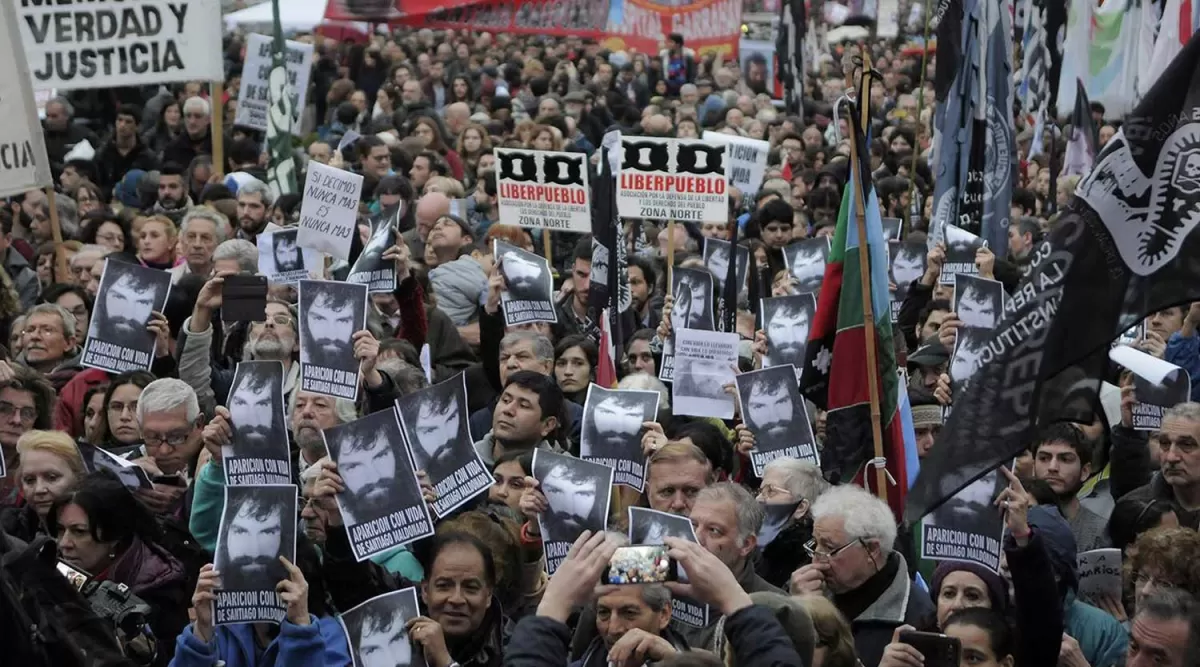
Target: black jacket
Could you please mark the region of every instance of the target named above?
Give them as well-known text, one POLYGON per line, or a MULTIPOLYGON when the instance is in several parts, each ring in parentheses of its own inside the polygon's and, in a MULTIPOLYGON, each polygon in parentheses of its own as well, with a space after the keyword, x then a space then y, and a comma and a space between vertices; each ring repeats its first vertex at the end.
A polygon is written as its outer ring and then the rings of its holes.
POLYGON ((1020 643, 1016 665, 1052 665, 1057 663, 1064 626, 1064 610, 1056 583, 1052 565, 1037 529, 1033 528, 1029 543, 1024 547, 1017 546, 1011 535, 1005 537, 1004 548, 1015 594, 1015 616, 1020 643))
POLYGON ((160 164, 158 158, 152 150, 138 137, 136 145, 128 154, 122 155, 118 149, 115 140, 109 142, 99 149, 95 159, 99 180, 98 185, 106 189, 112 189, 130 170, 137 169, 148 171, 158 170, 160 164))

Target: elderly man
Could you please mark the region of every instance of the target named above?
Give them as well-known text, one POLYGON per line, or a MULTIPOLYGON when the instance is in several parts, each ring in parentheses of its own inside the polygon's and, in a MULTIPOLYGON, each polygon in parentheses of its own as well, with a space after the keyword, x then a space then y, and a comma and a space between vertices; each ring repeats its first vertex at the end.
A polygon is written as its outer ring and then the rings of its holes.
POLYGON ((212 273, 214 252, 220 243, 224 242, 229 223, 226 217, 208 208, 200 207, 191 210, 183 217, 180 229, 180 242, 184 251, 186 261, 172 269, 172 284, 177 283, 183 276, 192 274, 207 277, 212 273))
POLYGON ((1192 591, 1169 587, 1140 605, 1132 621, 1130 644, 1125 663, 1126 667, 1182 667, 1193 664, 1195 645, 1200 636, 1200 607, 1192 591))
MULTIPOLYGON (((699 493, 715 480, 711 463, 703 451, 694 445, 686 442, 674 442, 658 445, 652 442, 653 452, 648 460, 645 494, 648 504, 652 509, 682 516, 689 516, 699 493)), ((652 441, 655 436, 665 439, 659 432, 648 432, 646 440, 652 441)))
POLYGON ((23 350, 17 361, 41 373, 50 379, 56 390, 61 388, 81 369, 79 339, 81 332, 76 331, 76 319, 69 311, 55 304, 39 304, 28 311, 23 334, 23 350))
POLYGON ((435 224, 450 213, 450 200, 445 194, 436 192, 424 195, 418 200, 415 213, 416 223, 415 228, 402 233, 402 238, 407 243, 413 258, 424 258, 426 241, 435 224))
POLYGON ((212 155, 211 116, 211 106, 208 100, 200 97, 190 97, 183 103, 184 129, 163 151, 163 163, 175 163, 181 165, 187 165, 199 155, 212 155))
POLYGON ((230 273, 243 273, 254 274, 258 272, 258 251, 256 245, 243 239, 229 239, 219 244, 213 252, 213 265, 211 273, 218 274, 225 272, 230 273))
POLYGON ((99 147, 99 141, 95 134, 85 126, 73 122, 74 110, 64 97, 56 97, 47 102, 45 109, 45 117, 42 124, 48 158, 52 169, 57 174, 62 169, 65 156, 75 145, 85 140, 90 142, 93 147, 99 147))
POLYGON ((805 547, 813 562, 795 571, 791 578, 790 591, 793 595, 822 594, 828 596, 851 623, 857 653, 863 665, 878 665, 895 629, 904 624, 917 626, 934 613, 934 606, 928 595, 911 582, 905 558, 893 548, 897 533, 894 516, 887 504, 857 485, 836 486, 821 495, 813 505, 814 539, 805 547))
POLYGON ((458 137, 470 122, 471 111, 469 106, 463 102, 456 102, 445 107, 445 124, 449 134, 453 137, 458 137))
POLYGON ((53 428, 53 408, 56 398, 54 389, 37 371, 22 365, 0 361, 0 450, 7 473, 0 481, 0 508, 13 507, 18 503, 19 480, 16 470, 18 465, 17 442, 25 433, 33 429, 49 430, 53 428))
POLYGON ((571 663, 580 667, 607 667, 612 664, 628 664, 620 658, 635 656, 649 663, 659 662, 677 653, 689 650, 687 642, 679 633, 671 629, 672 599, 670 591, 660 584, 614 585, 595 599, 595 637, 588 645, 579 661, 571 663))
POLYGON ((1157 452, 1159 472, 1152 477, 1149 483, 1131 492, 1124 497, 1146 500, 1163 500, 1173 507, 1181 526, 1196 529, 1200 528, 1200 445, 1200 403, 1186 401, 1165 411, 1160 429, 1150 435, 1150 447, 1157 452))

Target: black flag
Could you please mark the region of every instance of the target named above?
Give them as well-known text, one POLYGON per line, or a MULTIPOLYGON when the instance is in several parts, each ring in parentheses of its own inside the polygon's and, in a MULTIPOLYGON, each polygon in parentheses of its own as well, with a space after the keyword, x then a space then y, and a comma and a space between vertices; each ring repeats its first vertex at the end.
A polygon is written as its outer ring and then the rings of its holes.
POLYGON ((981 355, 982 364, 967 384, 930 455, 925 458, 907 499, 906 522, 913 523, 976 479, 1026 448, 1037 427, 1057 420, 1092 421, 1109 342, 1151 312, 1200 299, 1200 181, 1200 121, 1200 56, 1199 34, 1189 42, 1103 150, 1090 174, 1083 180, 1046 240, 1034 250, 1035 262, 1006 305, 1004 318, 981 355))

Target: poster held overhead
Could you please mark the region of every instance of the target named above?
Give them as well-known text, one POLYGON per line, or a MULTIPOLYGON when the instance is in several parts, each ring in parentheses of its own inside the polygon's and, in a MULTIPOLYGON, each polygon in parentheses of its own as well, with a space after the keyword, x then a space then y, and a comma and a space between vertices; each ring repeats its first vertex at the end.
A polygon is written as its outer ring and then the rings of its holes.
POLYGON ((826 236, 798 241, 787 246, 784 250, 784 256, 785 264, 794 280, 795 289, 799 293, 817 293, 820 289, 824 276, 826 264, 830 253, 830 241, 826 236))
POLYGON ((496 148, 496 153, 499 223, 531 228, 587 233, 591 232, 590 192, 588 182, 589 165, 585 154, 549 151, 496 148))
POLYGON ((557 312, 553 298, 553 282, 550 264, 545 258, 500 240, 495 239, 493 256, 498 259, 501 272, 508 288, 502 293, 502 305, 506 326, 512 326, 534 322, 557 323, 557 312))
POLYGON ((319 276, 323 263, 319 252, 309 248, 301 248, 298 244, 299 228, 278 228, 258 234, 256 240, 259 256, 259 271, 266 276, 272 284, 294 284, 300 280, 312 277, 319 276))
POLYGON ((1001 540, 1004 528, 1004 517, 993 501, 1008 484, 1007 479, 997 470, 993 470, 962 489, 923 520, 921 547, 921 558, 974 563, 988 568, 998 574, 1000 570, 1001 540))
POLYGON ((767 340, 767 353, 763 359, 763 367, 790 365, 794 368, 797 379, 802 376, 809 333, 816 310, 816 295, 809 292, 787 296, 763 298, 760 311, 762 315, 762 328, 767 340))
POLYGON ((701 222, 708 221, 726 223, 729 217, 727 198, 728 164, 725 145, 714 145, 701 140, 621 136, 621 168, 618 179, 617 199, 619 216, 623 217, 663 220, 701 222))
POLYGON ((222 448, 222 460, 226 483, 231 486, 277 484, 290 484, 292 479, 284 398, 284 369, 280 361, 246 361, 238 363, 227 403, 233 435, 231 442, 222 448))
POLYGON ((547 501, 548 510, 539 515, 538 522, 543 544, 547 573, 552 575, 559 567, 573 544, 586 529, 594 532, 606 530, 612 489, 613 468, 541 449, 535 449, 533 460, 533 477, 538 480, 540 489, 547 501))
MULTIPOLYGON (((273 64, 274 37, 253 33, 247 38, 245 59, 237 102, 237 111, 234 121, 236 125, 249 127, 263 132, 267 131, 270 100, 269 78, 273 64)), ((287 40, 285 57, 287 74, 292 83, 293 101, 291 107, 293 111, 292 127, 300 126, 300 114, 305 107, 309 78, 312 68, 314 46, 310 44, 287 40)))
MULTIPOLYGON (((664 544, 664 538, 671 537, 699 544, 690 520, 686 517, 641 507, 628 507, 628 535, 632 545, 656 546, 664 544)), ((687 626, 698 628, 709 627, 709 606, 690 598, 672 595, 672 619, 687 626)), ((686 582, 688 577, 681 566, 679 570, 679 581, 686 582)))
POLYGON ((5 2, 0 10, 0 37, 4 38, 4 45, 0 47, 0 61, 6 64, 0 71, 0 118, 5 119, 0 131, 0 198, 39 188, 52 187, 54 184, 30 79, 30 67, 22 48, 15 2, 5 2))
POLYGON ((674 331, 675 361, 672 401, 675 414, 730 419, 734 416, 734 398, 724 391, 726 385, 734 384, 738 358, 738 347, 740 339, 738 334, 686 329, 674 331))
POLYGON ((314 249, 329 256, 348 261, 353 234, 357 234, 357 218, 364 176, 312 161, 308 168, 301 207, 298 242, 301 247, 314 249))
POLYGON ((778 458, 790 458, 806 460, 819 465, 816 443, 807 410, 799 391, 794 369, 789 366, 777 366, 737 375, 735 379, 743 420, 755 437, 755 446, 750 455, 755 475, 761 477, 766 464, 778 458))
POLYGON ((170 290, 171 275, 167 272, 106 258, 98 292, 98 297, 90 323, 80 363, 84 366, 103 370, 114 374, 134 370, 150 370, 155 352, 156 339, 147 327, 153 312, 162 312, 170 290))
POLYGON ((1190 377, 1186 370, 1163 360, 1129 346, 1123 345, 1111 348, 1108 355, 1112 361, 1129 370, 1133 376, 1135 402, 1132 407, 1133 429, 1140 431, 1155 431, 1161 428, 1164 413, 1172 407, 1188 401, 1191 394, 1190 377))
POLYGON ((347 282, 368 285, 368 293, 392 293, 396 287, 396 273, 394 261, 383 260, 383 254, 395 244, 399 234, 397 224, 403 210, 403 205, 398 205, 391 211, 372 220, 372 232, 362 252, 351 268, 346 280, 347 282))
POLYGON ((611 390, 592 383, 588 388, 584 409, 580 450, 580 458, 612 467, 615 472, 614 483, 628 486, 640 492, 644 488, 646 458, 643 453, 641 442, 644 421, 656 421, 660 396, 658 391, 611 390))
POLYGON ((356 401, 360 382, 359 361, 354 352, 352 335, 366 328, 366 313, 367 291, 365 286, 333 281, 314 281, 302 280, 299 284, 299 328, 301 371, 301 386, 303 390, 356 401))
POLYGON ((728 145, 729 185, 739 190, 747 200, 753 200, 764 180, 770 146, 769 142, 720 132, 707 131, 703 132, 703 141, 728 145))

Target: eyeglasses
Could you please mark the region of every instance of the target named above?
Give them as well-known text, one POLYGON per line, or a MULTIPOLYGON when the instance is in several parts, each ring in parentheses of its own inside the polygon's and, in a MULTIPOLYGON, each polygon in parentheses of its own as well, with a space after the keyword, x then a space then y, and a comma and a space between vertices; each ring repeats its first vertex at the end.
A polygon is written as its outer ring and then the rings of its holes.
POLYGON ((862 542, 860 537, 844 544, 827 552, 818 549, 817 543, 815 539, 809 540, 803 547, 811 559, 828 561, 834 558, 843 551, 856 544, 862 542))
POLYGON ((252 323, 255 325, 263 325, 268 321, 278 326, 294 326, 294 320, 287 316, 279 314, 267 318, 265 321, 252 323))
POLYGON ((98 241, 106 243, 123 243, 124 241, 123 237, 114 233, 106 233, 104 234, 98 234, 96 238, 98 241))
POLYGON ((37 412, 34 408, 28 407, 20 407, 8 402, 0 401, 0 418, 8 419, 12 417, 14 413, 19 413, 22 423, 31 423, 37 418, 37 412))
POLYGON ((155 434, 143 434, 143 440, 146 447, 150 450, 157 449, 165 444, 171 449, 175 449, 185 444, 194 430, 194 425, 185 430, 172 431, 164 436, 160 436, 155 434))
POLYGON ((766 499, 786 498, 791 499, 794 495, 789 491, 781 487, 774 485, 761 485, 759 493, 759 497, 766 499))

